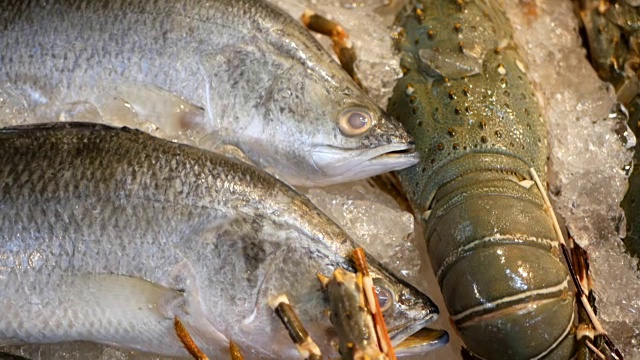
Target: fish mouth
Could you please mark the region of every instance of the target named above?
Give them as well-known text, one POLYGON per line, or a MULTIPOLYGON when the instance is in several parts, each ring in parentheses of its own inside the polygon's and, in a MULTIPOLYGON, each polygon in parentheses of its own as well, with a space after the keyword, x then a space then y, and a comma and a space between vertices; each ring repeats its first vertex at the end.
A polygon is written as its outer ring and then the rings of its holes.
POLYGON ((410 323, 388 328, 387 330, 391 340, 392 344, 394 347, 401 343, 406 339, 417 332, 428 324, 432 322, 437 319, 438 314, 429 314, 429 315, 419 320, 410 323))
POLYGON ((390 144, 368 149, 347 149, 331 146, 318 146, 314 147, 312 154, 313 161, 316 167, 327 175, 328 175, 330 183, 345 182, 359 180, 391 171, 400 170, 414 165, 419 162, 419 153, 415 151, 415 146, 409 142, 404 144, 390 144))
POLYGON ((449 339, 449 335, 446 331, 427 328, 425 326, 437 319, 438 314, 431 314, 426 317, 413 323, 389 328, 388 331, 395 353, 399 356, 422 354, 447 344, 449 339))
POLYGON ((449 340, 449 335, 446 331, 442 330, 426 328, 422 328, 408 337, 398 344, 394 346, 394 351, 397 356, 422 355, 435 349, 443 346, 447 344, 449 340))

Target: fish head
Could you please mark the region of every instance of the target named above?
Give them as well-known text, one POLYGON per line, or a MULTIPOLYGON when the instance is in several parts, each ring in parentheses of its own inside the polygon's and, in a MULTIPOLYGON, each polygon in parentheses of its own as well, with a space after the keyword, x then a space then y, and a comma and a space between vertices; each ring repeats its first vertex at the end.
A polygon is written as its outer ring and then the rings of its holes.
POLYGON ((381 109, 367 96, 349 80, 347 85, 332 92, 327 106, 330 110, 322 117, 318 117, 317 122, 324 121, 326 133, 332 136, 317 139, 311 151, 312 161, 324 178, 336 183, 352 181, 374 176, 389 171, 399 170, 416 164, 420 158, 414 148, 414 142, 399 122, 394 119, 381 109))
MULTIPOLYGON (((362 285, 357 275, 338 267, 331 278, 319 276, 325 287, 330 299, 331 321, 339 338, 340 353, 348 358, 352 353, 362 352, 376 355, 379 350, 376 344, 371 342, 371 336, 376 336, 369 332, 370 321, 375 321, 372 314, 362 307, 363 298, 362 285)), ((393 286, 380 277, 375 277, 375 294, 385 317, 399 319, 401 325, 391 329, 391 335, 396 342, 395 353, 399 355, 419 355, 446 344, 449 340, 447 331, 422 328, 425 323, 434 317, 424 316, 425 311, 431 313, 428 302, 420 304, 420 294, 418 300, 411 305, 406 303, 394 308, 396 304, 393 291, 404 291, 397 286, 393 286)))
MULTIPOLYGON (((400 345, 411 336, 414 343, 416 340, 415 334, 427 325, 437 319, 439 312, 438 308, 429 297, 401 279, 393 275, 373 258, 368 258, 370 272, 375 290, 385 321, 390 338, 394 347, 400 345)), ((421 347, 413 343, 412 349, 420 348, 426 351, 443 344, 424 339, 426 345, 421 347)))
POLYGON ((334 107, 334 113, 330 115, 332 119, 333 133, 332 141, 317 142, 311 151, 313 163, 325 177, 336 183, 353 181, 377 175, 386 172, 400 170, 416 164, 419 160, 418 153, 414 151, 414 141, 405 131, 399 123, 373 104, 367 104, 363 101, 358 103, 349 101, 340 107, 334 107))
POLYGON ((279 86, 273 84, 265 98, 269 105, 263 103, 266 112, 263 116, 271 118, 267 128, 262 128, 262 133, 267 132, 275 145, 269 154, 280 154, 277 164, 270 164, 279 169, 285 179, 293 185, 310 186, 323 186, 362 179, 386 172, 403 169, 419 162, 419 155, 414 149, 414 142, 399 122, 388 115, 357 87, 347 75, 345 79, 334 78, 303 69, 298 72, 291 69, 285 83, 279 86))

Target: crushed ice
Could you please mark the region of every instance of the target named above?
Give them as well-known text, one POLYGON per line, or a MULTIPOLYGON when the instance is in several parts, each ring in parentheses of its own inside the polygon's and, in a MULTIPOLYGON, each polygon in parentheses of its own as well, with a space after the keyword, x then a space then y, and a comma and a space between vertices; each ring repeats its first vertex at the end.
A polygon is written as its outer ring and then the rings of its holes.
POLYGON ((629 359, 640 359, 640 275, 637 271, 638 260, 625 253, 618 229, 624 216, 620 204, 628 186, 625 168, 631 161, 635 138, 626 125, 626 117, 617 104, 613 88, 599 79, 588 61, 577 30, 578 26, 570 1, 538 0, 530 3, 526 9, 517 2, 505 1, 507 12, 513 24, 515 41, 519 45, 528 65, 528 73, 539 93, 547 120, 551 153, 549 185, 556 211, 564 218, 570 232, 577 242, 588 251, 600 318, 615 343, 629 359))
POLYGON ((401 210, 395 200, 385 193, 371 185, 366 180, 361 182, 339 185, 321 189, 310 189, 307 195, 312 202, 347 231, 352 238, 360 245, 369 251, 371 255, 385 263, 390 269, 407 277, 415 276, 421 265, 419 257, 415 256, 416 249, 412 242, 414 238, 414 218, 411 213, 401 210))

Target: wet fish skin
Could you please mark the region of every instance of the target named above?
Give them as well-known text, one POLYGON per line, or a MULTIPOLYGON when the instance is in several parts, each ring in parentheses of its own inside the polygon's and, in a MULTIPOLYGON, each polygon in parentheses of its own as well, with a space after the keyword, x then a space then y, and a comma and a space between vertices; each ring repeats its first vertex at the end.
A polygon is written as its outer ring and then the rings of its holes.
MULTIPOLYGON (((286 293, 313 337, 331 354, 326 336, 330 321, 322 314, 327 305, 316 277, 317 272, 330 272, 338 266, 350 268, 345 257, 355 248, 347 234, 301 195, 260 170, 207 151, 158 139, 139 131, 113 128, 98 124, 58 123, 0 129, 0 286, 0 306, 5 314, 0 319, 0 345, 22 342, 60 342, 84 340, 106 343, 168 355, 186 355, 173 330, 173 318, 178 315, 199 346, 212 357, 226 356, 230 338, 251 356, 297 357, 297 351, 267 303, 268 297, 286 293)), ((387 322, 402 329, 430 322, 438 311, 428 298, 389 274, 374 259, 370 259, 373 276, 395 290, 398 301, 386 315, 387 322)))
POLYGON ((0 3, 0 93, 6 101, 0 108, 14 125, 53 114, 53 120, 81 120, 99 113, 104 123, 139 127, 144 130, 156 128, 147 122, 149 115, 164 137, 185 141, 195 134, 198 146, 212 149, 223 143, 238 147, 257 165, 293 185, 318 186, 354 180, 413 165, 418 161, 411 139, 399 124, 372 102, 320 45, 297 21, 264 1, 251 0, 183 1, 97 1, 59 0, 43 4, 37 1, 0 3), (338 123, 349 109, 370 114, 371 129, 360 135, 349 136, 340 131, 338 123))

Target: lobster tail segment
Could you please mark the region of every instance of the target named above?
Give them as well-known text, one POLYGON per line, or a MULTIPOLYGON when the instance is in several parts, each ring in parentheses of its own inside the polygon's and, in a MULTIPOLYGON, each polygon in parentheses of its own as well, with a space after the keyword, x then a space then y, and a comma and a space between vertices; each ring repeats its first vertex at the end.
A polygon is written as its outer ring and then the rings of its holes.
POLYGON ((569 358, 573 349, 574 298, 569 286, 570 279, 564 264, 559 259, 559 249, 552 223, 544 210, 542 200, 534 185, 529 190, 515 181, 491 179, 491 175, 474 173, 460 178, 454 182, 462 184, 472 181, 464 178, 486 178, 474 186, 457 187, 441 198, 436 194, 434 207, 425 223, 428 250, 449 311, 464 341, 474 353, 484 358, 532 359, 559 352, 565 353, 564 358, 569 358), (496 353, 496 347, 503 350, 496 353))
POLYGON ((523 62, 513 44, 510 24, 498 4, 491 0, 420 0, 401 17, 399 39, 404 75, 398 82, 389 103, 388 112, 400 121, 414 138, 422 157, 419 164, 398 173, 412 205, 423 221, 429 254, 448 309, 464 341, 474 354, 489 359, 570 358, 573 351, 575 302, 567 269, 560 259, 559 244, 551 219, 546 212, 542 195, 531 179, 528 169, 533 168, 544 179, 547 154, 546 128, 523 62))

